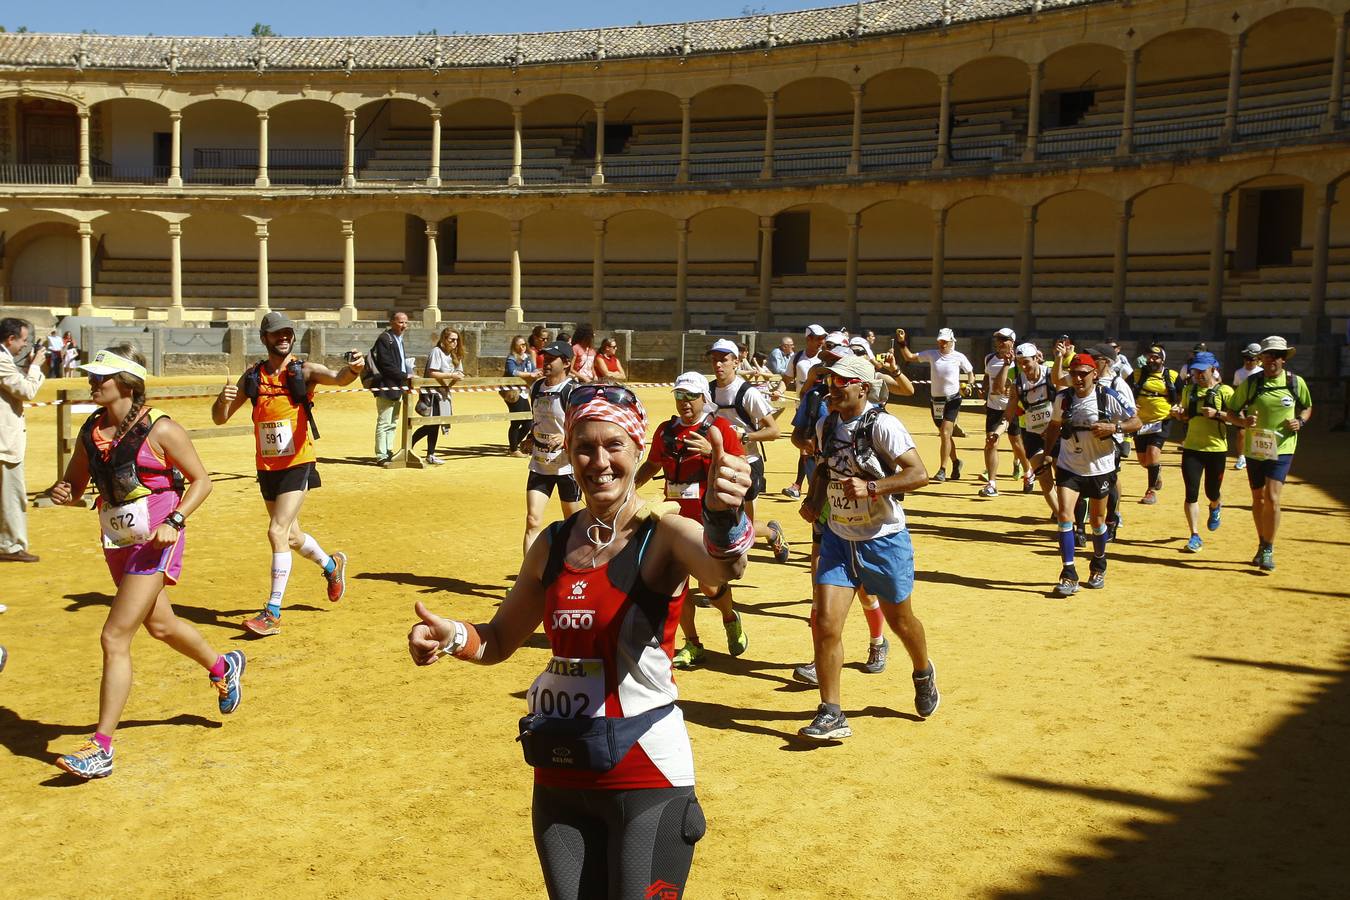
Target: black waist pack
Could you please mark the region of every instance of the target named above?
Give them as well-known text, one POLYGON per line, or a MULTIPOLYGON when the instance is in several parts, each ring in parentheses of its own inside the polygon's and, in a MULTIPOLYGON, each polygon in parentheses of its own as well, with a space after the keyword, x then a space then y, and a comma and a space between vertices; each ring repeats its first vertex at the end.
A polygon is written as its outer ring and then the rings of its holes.
POLYGON ((607 772, 614 768, 645 733, 674 709, 674 704, 668 704, 631 717, 553 718, 531 713, 520 719, 517 741, 521 743, 525 762, 532 767, 582 771, 607 772))

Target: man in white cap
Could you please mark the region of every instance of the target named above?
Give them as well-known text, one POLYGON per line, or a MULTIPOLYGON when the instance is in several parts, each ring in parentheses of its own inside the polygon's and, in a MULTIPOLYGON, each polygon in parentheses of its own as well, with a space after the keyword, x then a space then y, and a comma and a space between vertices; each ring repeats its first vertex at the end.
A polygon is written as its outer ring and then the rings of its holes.
MULTIPOLYGON (((985 484, 978 493, 983 497, 998 497, 997 483, 998 459, 997 435, 990 441, 990 437, 1001 424, 1007 434, 1017 462, 1017 469, 1021 469, 1024 461, 1020 445, 1021 430, 1015 419, 1006 418, 1005 413, 1009 404, 1010 374, 1014 367, 1013 359, 1016 335, 1012 329, 1005 327, 995 332, 992 343, 993 349, 984 359, 983 389, 986 407, 985 484)), ((1015 470, 1013 478, 1019 478, 1020 472, 1015 470)))
MULTIPOLYGON (((1002 390, 1007 381, 1009 403, 1003 414, 1009 423, 1019 420, 1023 449, 1028 458, 1023 487, 1023 493, 1030 493, 1038 481, 1052 515, 1058 520, 1058 507, 1051 462, 1046 457, 1047 448, 1042 438, 1052 418, 1052 406, 1057 389, 1050 378, 1050 368, 1044 365, 1043 356, 1035 344, 1028 342, 1016 346, 1014 353, 1016 371, 1000 370, 995 380, 995 390, 1002 390)), ((995 443, 1002 432, 997 426, 987 439, 995 443)))
POLYGON ((753 500, 766 489, 761 442, 778 439, 780 433, 770 401, 761 390, 745 381, 738 373, 739 349, 735 342, 720 338, 710 348, 708 355, 714 369, 713 401, 717 408, 717 415, 725 419, 739 431, 746 458, 751 467, 752 483, 745 497, 745 512, 754 524, 756 536, 766 538, 777 562, 787 562, 789 551, 780 523, 772 520, 765 522, 755 519, 753 500))
POLYGON ((1252 494, 1252 512, 1259 543, 1258 550, 1251 562, 1265 571, 1274 571, 1273 545, 1279 525, 1282 490, 1296 450, 1300 433, 1312 416, 1312 401, 1306 382, 1286 369, 1286 362, 1296 352, 1282 336, 1268 336, 1259 345, 1260 372, 1250 375, 1235 391, 1230 401, 1228 421, 1246 428, 1246 441, 1243 450, 1247 460, 1246 470, 1252 494))
POLYGON ((819 324, 814 323, 806 327, 805 334, 805 349, 795 353, 790 357, 791 367, 787 377, 792 381, 793 389, 799 392, 807 388, 806 377, 812 367, 819 362, 819 353, 827 334, 826 330, 819 324))
POLYGON ((308 490, 321 487, 314 441, 319 436, 313 420, 313 392, 315 385, 345 386, 357 379, 366 362, 355 350, 348 355, 352 360, 336 372, 316 362, 300 360, 293 355, 296 326, 283 312, 273 311, 265 315, 260 326, 260 337, 268 357, 252 366, 233 384, 226 384, 211 406, 212 421, 223 426, 245 402, 252 402, 257 479, 269 518, 268 537, 272 552, 270 596, 259 612, 243 622, 244 627, 255 635, 264 636, 279 634, 282 604, 292 568, 292 550, 319 566, 325 579, 327 600, 337 602, 345 594, 345 552, 327 553, 298 521, 308 490))
MULTIPOLYGON (((843 332, 831 332, 821 339, 816 356, 797 383, 798 403, 798 413, 793 418, 794 430, 803 409, 813 410, 823 392, 817 383, 819 369, 822 364, 837 357, 841 347, 847 347, 849 339, 843 332)), ((783 495, 793 499, 800 499, 802 487, 806 484, 813 468, 811 452, 801 448, 794 482, 782 490, 783 495)), ((800 446, 798 441, 794 440, 794 445, 800 446)))
MULTIPOLYGON (((696 372, 685 372, 676 379, 673 390, 677 414, 658 427, 653 437, 649 454, 636 473, 635 484, 640 488, 659 472, 664 474, 664 499, 678 504, 681 516, 703 524, 703 499, 713 450, 707 434, 714 429, 720 433, 724 452, 743 457, 744 451, 739 436, 728 420, 715 414, 710 386, 705 376, 696 372)), ((748 642, 740 615, 735 611, 730 584, 705 584, 700 582, 699 587, 704 599, 697 600, 697 606, 713 606, 721 613, 729 654, 735 658, 746 651, 748 642)), ((685 602, 681 612, 681 624, 686 644, 673 656, 673 665, 679 669, 691 669, 706 663, 706 651, 699 637, 695 619, 695 603, 685 602)))
POLYGON ((943 327, 937 334, 937 348, 915 353, 908 345, 905 330, 896 329, 897 348, 904 363, 927 363, 931 371, 930 393, 932 419, 939 432, 940 444, 939 469, 931 480, 938 483, 947 481, 946 468, 949 459, 952 466, 952 480, 960 480, 963 466, 957 457, 953 434, 956 427, 963 395, 969 393, 973 375, 973 366, 965 355, 955 350, 955 336, 952 329, 943 327))
MULTIPOLYGON (((1249 343, 1241 352, 1242 364, 1234 371, 1232 383, 1235 390, 1253 374, 1262 370, 1260 356, 1261 350, 1260 343, 1249 343)), ((1238 456, 1234 466, 1235 470, 1242 470, 1246 468, 1246 460, 1243 449, 1246 441, 1246 428, 1239 428, 1237 435, 1238 456)))
POLYGON ((804 519, 814 522, 826 507, 829 515, 814 579, 814 658, 821 700, 813 721, 798 732, 801 737, 816 741, 838 740, 852 734, 841 707, 842 629, 855 593, 880 601, 886 622, 902 642, 913 663, 916 711, 925 718, 935 711, 940 700, 923 626, 913 613, 914 553, 899 496, 927 485, 929 478, 909 433, 898 419, 868 402, 876 378, 875 367, 865 358, 846 353, 826 367, 830 394, 830 414, 817 423, 816 440, 823 477, 817 479, 800 509, 804 519))

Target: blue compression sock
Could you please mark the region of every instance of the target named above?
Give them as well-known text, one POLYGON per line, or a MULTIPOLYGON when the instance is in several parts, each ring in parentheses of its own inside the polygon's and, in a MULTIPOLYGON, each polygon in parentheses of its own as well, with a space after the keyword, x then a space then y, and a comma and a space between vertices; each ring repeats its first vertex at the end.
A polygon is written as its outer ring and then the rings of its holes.
POLYGON ((1058 526, 1059 531, 1058 536, 1062 560, 1065 566, 1069 566, 1074 563, 1075 557, 1074 527, 1072 523, 1065 523, 1061 522, 1058 526))

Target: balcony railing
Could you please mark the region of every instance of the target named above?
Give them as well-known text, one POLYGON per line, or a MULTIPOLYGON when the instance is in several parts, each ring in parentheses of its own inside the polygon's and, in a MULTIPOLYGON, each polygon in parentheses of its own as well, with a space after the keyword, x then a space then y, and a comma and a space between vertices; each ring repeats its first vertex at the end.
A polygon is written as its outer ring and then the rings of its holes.
POLYGON ((171 171, 169 166, 128 166, 98 162, 91 164, 91 176, 96 183, 153 185, 166 183, 171 171))
POLYGON ((0 165, 0 183, 27 185, 72 185, 76 183, 78 172, 78 165, 73 163, 17 163, 0 165))

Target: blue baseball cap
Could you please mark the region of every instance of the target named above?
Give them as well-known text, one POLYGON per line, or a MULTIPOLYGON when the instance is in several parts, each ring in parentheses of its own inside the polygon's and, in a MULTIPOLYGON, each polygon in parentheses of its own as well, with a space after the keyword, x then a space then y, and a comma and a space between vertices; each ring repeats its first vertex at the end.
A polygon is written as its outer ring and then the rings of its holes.
POLYGON ((1201 351, 1196 353, 1194 357, 1187 367, 1192 370, 1205 370, 1219 367, 1218 361, 1213 353, 1206 351, 1201 351))

